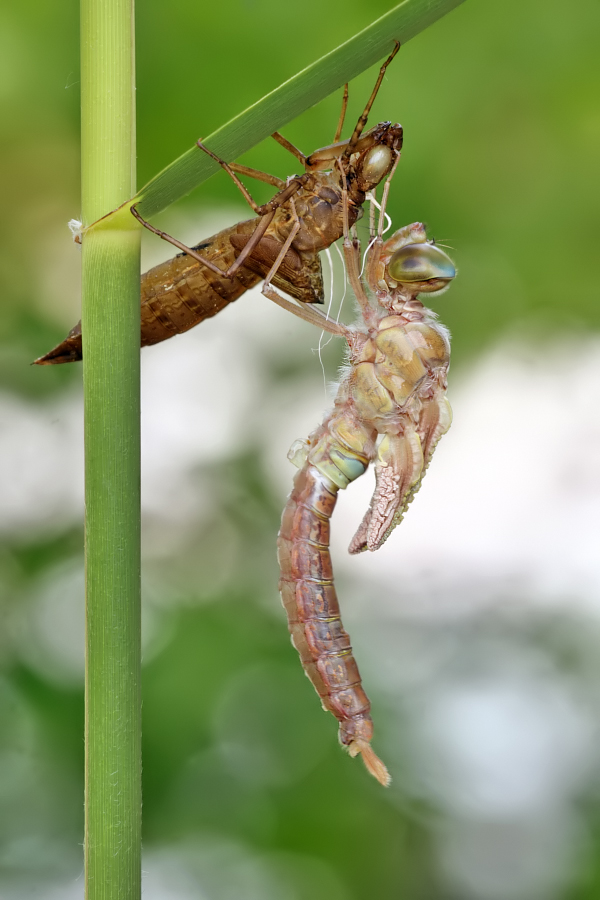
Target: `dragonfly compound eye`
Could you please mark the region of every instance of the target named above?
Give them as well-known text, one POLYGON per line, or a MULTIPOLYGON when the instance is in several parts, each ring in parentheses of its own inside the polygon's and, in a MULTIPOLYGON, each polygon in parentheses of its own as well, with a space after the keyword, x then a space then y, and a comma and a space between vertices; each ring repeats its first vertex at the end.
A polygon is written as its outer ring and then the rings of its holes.
POLYGON ((438 290, 456 276, 456 269, 450 258, 441 249, 430 243, 416 243, 406 245, 392 255, 386 269, 391 279, 398 283, 433 282, 443 282, 437 285, 433 289, 438 290))

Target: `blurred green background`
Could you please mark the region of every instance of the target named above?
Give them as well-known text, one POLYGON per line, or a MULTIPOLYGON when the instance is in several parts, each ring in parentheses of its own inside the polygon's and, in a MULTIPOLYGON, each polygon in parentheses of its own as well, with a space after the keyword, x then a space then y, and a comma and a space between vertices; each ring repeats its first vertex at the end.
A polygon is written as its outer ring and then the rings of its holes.
MULTIPOLYGON (((143 352, 144 520, 144 896, 150 900, 368 900, 528 900, 600 898, 599 650, 600 308, 594 264, 598 243, 600 121, 598 52, 600 8, 594 0, 569 5, 553 0, 468 1, 403 48, 386 77, 370 119, 402 122, 406 142, 388 209, 396 226, 420 219, 457 262, 460 277, 435 307, 454 335, 450 395, 456 419, 405 522, 379 555, 348 561, 343 551, 368 499, 370 483, 350 491, 334 521, 336 573, 376 724, 375 747, 392 770, 393 786, 386 792, 338 748, 333 717, 324 714, 291 646, 278 598, 275 541, 281 509, 294 472, 285 455, 293 438, 306 436, 330 401, 324 389, 343 357, 335 340, 316 353, 319 336, 254 293, 189 334, 143 352)), ((79 255, 65 224, 79 213, 78 124, 78 6, 32 1, 0 10, 1 315, 0 320, 0 611, 0 897, 82 898, 83 630, 81 367, 31 368, 29 362, 59 341, 79 317, 79 255)), ((263 0, 216 5, 148 0, 137 7, 138 149, 140 185, 189 146, 390 8, 383 0, 284 4, 263 0)), ((217 175, 158 221, 185 241, 199 240, 248 214, 228 178, 217 175)), ((332 141, 341 97, 334 95, 282 130, 306 154, 332 141)), ((281 146, 265 141, 242 161, 285 178, 294 168, 281 146)), ((351 84, 347 134, 376 77, 374 68, 351 84)), ((146 266, 168 257, 169 248, 149 235, 144 248, 146 266)), ((259 202, 270 197, 265 185, 250 185, 259 202)))

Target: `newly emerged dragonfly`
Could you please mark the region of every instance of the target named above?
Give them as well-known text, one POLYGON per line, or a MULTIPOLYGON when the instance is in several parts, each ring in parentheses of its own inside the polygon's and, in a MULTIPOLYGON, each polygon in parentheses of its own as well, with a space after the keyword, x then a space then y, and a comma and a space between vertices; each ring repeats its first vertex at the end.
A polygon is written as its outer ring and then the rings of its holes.
POLYGON ((326 711, 332 712, 339 722, 339 739, 353 757, 361 753, 368 771, 385 786, 391 781, 387 769, 371 748, 373 729, 369 701, 364 691, 347 632, 343 628, 334 583, 329 546, 330 524, 338 493, 375 463, 376 486, 370 506, 348 549, 351 554, 378 549, 401 520, 420 485, 436 445, 451 424, 451 410, 445 395, 450 346, 448 332, 419 300, 419 294, 440 292, 456 275, 452 260, 429 240, 421 222, 406 226, 384 242, 382 236, 383 202, 378 231, 368 248, 364 281, 360 269, 360 244, 345 231, 344 250, 350 282, 361 310, 360 323, 350 328, 333 321, 315 309, 298 309, 296 313, 348 341, 347 371, 340 383, 333 409, 306 441, 295 442, 288 457, 300 469, 284 511, 278 541, 281 574, 280 589, 294 645, 326 711))
MULTIPOLYGON (((349 140, 339 141, 347 104, 347 87, 333 144, 306 156, 277 132, 272 136, 302 163, 306 172, 283 181, 274 176, 238 164, 227 164, 198 142, 200 149, 215 158, 234 180, 257 216, 228 228, 190 248, 144 221, 133 207, 132 212, 150 230, 181 249, 183 253, 151 269, 141 276, 141 346, 152 345, 184 332, 217 313, 263 279, 303 303, 322 303, 324 298, 320 253, 343 235, 344 204, 349 222, 353 224, 360 218, 366 195, 385 179, 400 155, 403 133, 400 124, 380 123, 366 133, 362 133, 387 68, 399 49, 398 43, 380 70, 375 86, 349 140), (280 188, 274 199, 259 207, 238 178, 238 174, 249 176, 280 188)), ((77 323, 63 342, 36 361, 38 365, 58 364, 80 360, 82 356, 81 323, 77 323)))

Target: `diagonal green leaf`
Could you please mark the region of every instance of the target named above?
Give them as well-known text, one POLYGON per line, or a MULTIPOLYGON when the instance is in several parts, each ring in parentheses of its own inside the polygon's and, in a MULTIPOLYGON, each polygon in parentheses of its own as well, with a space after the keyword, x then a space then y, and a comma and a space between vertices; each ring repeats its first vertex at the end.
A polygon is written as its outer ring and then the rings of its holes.
MULTIPOLYGON (((464 0, 405 0, 358 34, 287 81, 203 140, 216 154, 228 161, 233 161, 242 154, 391 52, 395 40, 405 43, 427 27, 460 4, 464 0)), ((139 191, 134 199, 143 218, 150 218, 191 191, 215 172, 219 165, 195 146, 164 169, 139 191)))

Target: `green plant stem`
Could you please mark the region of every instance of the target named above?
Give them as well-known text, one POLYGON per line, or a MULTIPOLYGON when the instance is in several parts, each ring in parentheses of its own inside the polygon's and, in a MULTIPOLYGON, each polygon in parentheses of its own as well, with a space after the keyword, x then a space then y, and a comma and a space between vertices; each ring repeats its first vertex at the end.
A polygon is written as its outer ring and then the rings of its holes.
MULTIPOLYGON (((139 311, 140 234, 134 223, 105 221, 84 234, 82 260, 86 508, 86 804, 85 849, 87 900, 138 900, 141 894, 140 611, 139 311)), ((82 207, 84 224, 90 224, 128 198, 135 190, 135 153, 133 19, 133 0, 81 0, 82 207)))

